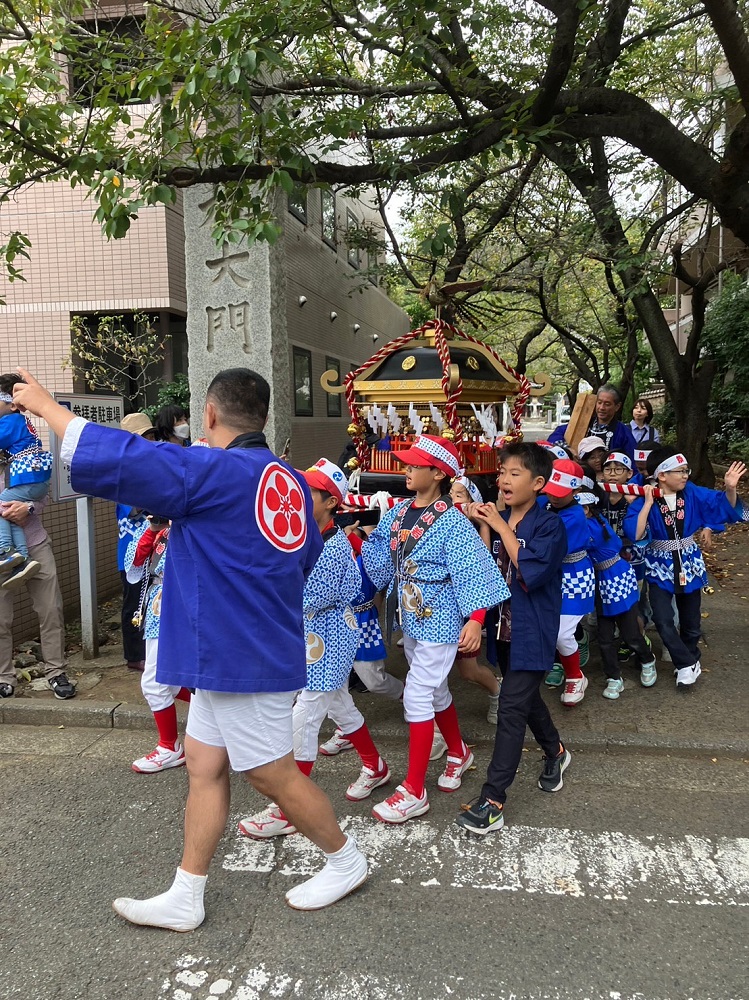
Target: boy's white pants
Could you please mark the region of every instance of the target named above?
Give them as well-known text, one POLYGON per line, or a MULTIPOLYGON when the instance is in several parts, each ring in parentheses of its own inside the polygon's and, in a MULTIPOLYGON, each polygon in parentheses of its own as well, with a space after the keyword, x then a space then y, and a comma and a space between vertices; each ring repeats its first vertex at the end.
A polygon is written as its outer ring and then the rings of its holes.
POLYGON ((568 656, 573 654, 578 649, 578 645, 575 635, 576 630, 584 615, 561 615, 558 635, 556 644, 556 648, 561 656, 568 656))
POLYGON ((151 711, 157 712, 169 707, 173 704, 177 693, 181 690, 180 686, 171 686, 162 684, 156 681, 156 670, 158 646, 159 639, 146 639, 145 644, 146 659, 141 678, 141 689, 144 697, 151 711))
POLYGON ((404 652, 409 665, 403 697, 405 718, 407 722, 422 722, 432 720, 437 712, 445 711, 453 701, 448 685, 448 676, 455 660, 458 644, 434 643, 414 639, 404 634, 404 652))
POLYGON ((326 716, 330 716, 344 735, 354 733, 364 725, 364 718, 357 708, 349 691, 347 678, 345 686, 333 691, 322 692, 303 689, 299 694, 294 705, 293 714, 293 747, 295 760, 304 761, 315 761, 317 757, 320 727, 326 716))
POLYGON ((357 660, 354 663, 354 669, 357 675, 367 688, 370 693, 377 694, 396 700, 400 699, 404 690, 404 683, 386 671, 384 660, 369 661, 357 660))

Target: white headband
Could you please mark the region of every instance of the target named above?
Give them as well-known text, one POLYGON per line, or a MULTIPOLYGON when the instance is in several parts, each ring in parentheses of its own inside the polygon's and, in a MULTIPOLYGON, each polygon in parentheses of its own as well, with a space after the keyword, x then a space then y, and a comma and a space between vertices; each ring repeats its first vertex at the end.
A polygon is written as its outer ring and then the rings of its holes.
POLYGON ((544 449, 554 455, 558 459, 568 459, 569 457, 568 453, 560 446, 548 442, 547 444, 543 445, 544 449))
POLYGON ((578 489, 581 485, 581 478, 557 469, 554 469, 548 481, 573 491, 578 489))
POLYGON ((595 494, 588 492, 581 492, 576 495, 577 502, 582 505, 593 505, 599 503, 598 498, 595 494))
POLYGON ((4 392, 0 392, 0 401, 12 404, 14 401, 12 396, 4 392))
POLYGON ((620 464, 627 468, 630 471, 632 471, 632 461, 625 453, 619 452, 611 452, 605 460, 604 465, 615 462, 620 464))
POLYGON ((481 503, 483 500, 480 490, 478 488, 468 477, 462 475, 455 478, 455 483, 462 485, 467 491, 474 502, 481 503))
POLYGON ((650 451, 643 449, 637 449, 634 453, 636 462, 646 462, 650 451))
POLYGON ((666 459, 657 466, 653 474, 656 478, 661 473, 665 473, 686 467, 688 470, 689 464, 686 458, 683 454, 679 453, 666 459))
POLYGON ((586 489, 590 490, 594 487, 594 482, 591 478, 587 476, 582 476, 582 486, 588 488, 586 489))

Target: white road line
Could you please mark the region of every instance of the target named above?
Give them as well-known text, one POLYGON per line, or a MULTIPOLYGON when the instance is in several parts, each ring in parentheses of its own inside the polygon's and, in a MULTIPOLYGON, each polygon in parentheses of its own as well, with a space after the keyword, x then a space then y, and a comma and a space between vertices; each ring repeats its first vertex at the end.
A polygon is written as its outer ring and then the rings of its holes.
MULTIPOLYGON (((634 899, 640 902, 711 906, 749 906, 749 839, 721 837, 713 839, 698 837, 635 836, 620 832, 597 833, 514 825, 480 840, 459 832, 454 826, 443 830, 423 819, 400 826, 388 826, 363 817, 345 817, 340 824, 355 836, 378 878, 394 884, 430 888, 538 893, 616 901, 634 899)), ((321 852, 299 834, 270 842, 254 842, 238 834, 234 844, 222 863, 225 870, 240 872, 276 873, 296 879, 308 877, 321 868, 321 852)))
MULTIPOLYGON (((400 979, 365 972, 353 975, 337 970, 328 978, 309 976, 296 979, 288 973, 269 971, 263 963, 241 974, 233 966, 228 972, 220 973, 214 960, 187 954, 178 960, 173 981, 168 979, 162 985, 161 1000, 212 1000, 221 996, 226 1000, 308 1000, 312 997, 322 997, 326 1000, 392 1000, 404 994, 404 989, 414 986, 420 997, 432 1000, 561 1000, 669 1000, 660 994, 625 991, 615 989, 600 991, 570 985, 567 990, 541 989, 531 994, 519 992, 502 982, 495 982, 489 993, 482 987, 479 992, 465 977, 444 975, 434 983, 405 983, 400 979), (192 985, 200 979, 200 987, 197 992, 187 992, 180 983, 192 985)), ((720 1000, 708 995, 700 995, 699 1000, 720 1000)), ((681 995, 678 1000, 697 1000, 693 997, 681 995)))

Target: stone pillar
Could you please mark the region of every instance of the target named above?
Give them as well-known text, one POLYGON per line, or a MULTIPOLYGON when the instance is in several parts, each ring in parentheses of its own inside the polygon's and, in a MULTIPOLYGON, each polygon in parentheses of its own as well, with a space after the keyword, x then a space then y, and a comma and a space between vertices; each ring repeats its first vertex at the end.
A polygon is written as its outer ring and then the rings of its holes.
POLYGON ((213 187, 199 184, 184 191, 184 216, 186 247, 187 324, 189 375, 191 394, 191 432, 194 439, 202 435, 202 414, 207 386, 219 370, 235 367, 251 368, 267 379, 271 386, 271 401, 266 433, 270 448, 279 454, 291 429, 291 383, 286 316, 286 286, 283 240, 271 247, 264 243, 249 246, 244 242, 217 246, 211 235, 213 187))

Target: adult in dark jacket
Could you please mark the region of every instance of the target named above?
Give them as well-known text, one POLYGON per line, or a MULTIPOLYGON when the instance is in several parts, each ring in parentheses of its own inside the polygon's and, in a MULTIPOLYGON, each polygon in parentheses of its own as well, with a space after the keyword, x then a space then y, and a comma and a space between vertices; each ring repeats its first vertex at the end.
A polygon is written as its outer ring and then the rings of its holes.
MULTIPOLYGON (((618 415, 622 406, 622 395, 613 385, 606 384, 597 391, 595 412, 585 436, 595 435, 601 438, 608 452, 618 451, 623 452, 634 462, 635 441, 629 426, 621 422, 618 415)), ((569 424, 557 426, 549 437, 549 442, 553 443, 563 440, 569 424)))

